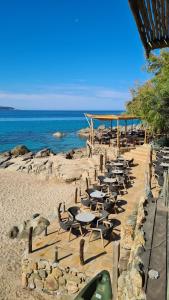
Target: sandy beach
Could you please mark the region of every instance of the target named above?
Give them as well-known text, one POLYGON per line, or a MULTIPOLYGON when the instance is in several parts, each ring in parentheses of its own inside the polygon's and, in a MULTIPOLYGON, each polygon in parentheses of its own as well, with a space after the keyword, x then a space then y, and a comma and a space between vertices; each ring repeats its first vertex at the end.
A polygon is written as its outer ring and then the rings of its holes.
MULTIPOLYGON (((0 227, 1 239, 0 248, 1 252, 0 261, 0 299, 4 300, 25 299, 45 299, 45 295, 42 297, 34 292, 33 294, 21 288, 21 257, 25 246, 25 242, 16 240, 9 239, 8 234, 9 231, 12 226, 20 224, 25 220, 29 219, 34 213, 40 213, 44 216, 47 216, 56 211, 57 205, 60 201, 66 200, 68 204, 74 194, 74 189, 73 185, 63 184, 59 184, 59 187, 56 183, 39 181, 37 177, 16 172, 2 170, 0 173, 0 215, 1 223, 0 227)), ((49 299, 48 295, 47 299, 49 299)))

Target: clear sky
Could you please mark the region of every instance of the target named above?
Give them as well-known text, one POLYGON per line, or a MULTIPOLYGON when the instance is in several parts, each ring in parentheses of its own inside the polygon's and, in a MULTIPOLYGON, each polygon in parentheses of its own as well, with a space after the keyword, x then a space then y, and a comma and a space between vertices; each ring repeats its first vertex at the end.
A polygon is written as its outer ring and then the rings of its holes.
POLYGON ((136 81, 143 82, 148 78, 142 67, 145 63, 144 50, 139 37, 135 23, 128 4, 128 0, 30 0, 6 0, 1 2, 0 17, 0 105, 10 105, 17 108, 34 109, 123 109, 126 101, 130 99, 129 89, 133 87, 136 81))

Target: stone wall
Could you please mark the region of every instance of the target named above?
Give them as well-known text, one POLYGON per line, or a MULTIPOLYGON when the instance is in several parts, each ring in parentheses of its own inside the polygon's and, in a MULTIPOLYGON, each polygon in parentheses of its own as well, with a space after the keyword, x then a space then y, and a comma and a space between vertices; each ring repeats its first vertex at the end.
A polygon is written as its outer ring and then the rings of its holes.
POLYGON ((122 227, 121 232, 121 246, 119 264, 119 269, 120 275, 118 279, 118 300, 145 300, 146 296, 143 289, 144 275, 144 267, 142 262, 140 258, 140 255, 144 249, 145 242, 144 233, 142 226, 145 219, 145 213, 144 209, 145 199, 142 197, 138 205, 132 213, 128 218, 122 227))
POLYGON ((51 263, 48 261, 42 259, 38 261, 34 261, 27 258, 24 258, 22 262, 22 287, 32 290, 35 290, 39 292, 44 292, 48 294, 55 295, 73 295, 83 288, 85 284, 89 281, 90 277, 87 277, 85 273, 77 271, 76 269, 71 269, 68 267, 62 268, 56 263, 51 263))

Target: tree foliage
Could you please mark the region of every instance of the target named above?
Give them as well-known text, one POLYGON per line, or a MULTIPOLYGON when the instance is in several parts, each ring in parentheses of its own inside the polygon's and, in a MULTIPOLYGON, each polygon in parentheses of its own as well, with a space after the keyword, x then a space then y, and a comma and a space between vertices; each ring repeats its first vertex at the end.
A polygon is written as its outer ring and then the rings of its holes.
POLYGON ((147 63, 145 68, 147 72, 152 73, 152 79, 141 85, 134 87, 131 91, 132 96, 132 100, 128 102, 126 106, 127 110, 130 114, 134 114, 140 116, 148 125, 154 132, 165 132, 169 131, 169 50, 162 50, 159 55, 151 55, 147 63))

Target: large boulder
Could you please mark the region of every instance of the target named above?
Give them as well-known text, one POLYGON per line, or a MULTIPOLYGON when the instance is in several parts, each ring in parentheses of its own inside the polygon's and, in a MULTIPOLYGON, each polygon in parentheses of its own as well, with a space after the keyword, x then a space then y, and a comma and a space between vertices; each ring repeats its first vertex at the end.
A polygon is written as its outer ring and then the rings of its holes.
POLYGON ((28 238, 30 227, 33 227, 33 236, 36 236, 40 234, 44 231, 46 227, 50 225, 50 222, 45 218, 39 215, 39 216, 36 217, 30 220, 28 220, 24 222, 20 225, 18 226, 19 230, 18 238, 23 239, 28 238))
POLYGON ((51 151, 50 150, 49 148, 44 148, 46 149, 43 149, 39 151, 35 154, 35 158, 40 158, 50 156, 51 151))
POLYGON ((62 132, 57 131, 59 132, 56 132, 52 135, 56 138, 60 138, 64 136, 66 134, 62 132))
POLYGON ((30 150, 24 145, 19 145, 17 146, 11 150, 11 154, 14 156, 25 155, 25 154, 30 152, 30 150))
POLYGON ((72 150, 68 152, 67 152, 65 156, 66 159, 73 159, 73 157, 75 153, 75 152, 76 151, 72 150))
POLYGON ((88 138, 90 134, 90 128, 88 127, 83 129, 82 129, 77 132, 77 134, 81 137, 88 138))

